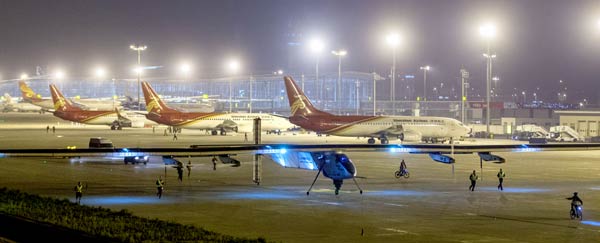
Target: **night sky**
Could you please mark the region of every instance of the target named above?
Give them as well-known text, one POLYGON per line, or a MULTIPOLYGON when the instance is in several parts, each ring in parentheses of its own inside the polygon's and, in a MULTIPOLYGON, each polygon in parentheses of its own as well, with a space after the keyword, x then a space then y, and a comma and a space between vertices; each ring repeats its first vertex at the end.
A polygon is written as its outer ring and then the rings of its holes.
POLYGON ((313 74, 315 58, 304 48, 287 46, 290 34, 301 35, 295 40, 301 43, 318 34, 327 42, 327 52, 322 55, 320 69, 324 72, 337 72, 337 59, 328 51, 344 47, 350 54, 342 60, 344 70, 387 73, 391 64, 391 54, 384 41, 387 32, 395 30, 403 36, 404 42, 398 51, 397 72, 415 74, 418 80, 423 78, 418 66, 429 65, 433 68, 428 74, 428 84, 453 83, 458 86, 459 70, 462 64, 469 70, 475 87, 484 86, 485 60, 482 56, 486 45, 478 32, 480 23, 490 20, 498 24, 499 38, 493 41, 493 50, 498 56, 494 63, 494 74, 500 77, 499 88, 510 93, 515 87, 530 93, 539 87, 538 96, 550 96, 558 91, 558 80, 564 80, 569 88, 572 102, 585 97, 596 102, 600 87, 600 1, 517 0, 513 1, 455 1, 451 0, 379 1, 342 0, 338 1, 259 1, 253 0, 223 1, 168 1, 78 0, 66 1, 0 0, 0 74, 3 80, 15 78, 22 72, 35 73, 35 66, 65 69, 69 76, 86 76, 97 65, 105 66, 113 77, 126 77, 132 75, 129 70, 136 64, 136 54, 128 48, 133 42, 149 46, 143 53, 143 64, 164 66, 162 73, 169 73, 182 59, 194 63, 196 77, 213 77, 226 75, 223 67, 226 60, 234 56, 241 60, 244 73, 264 74, 279 69, 313 74))

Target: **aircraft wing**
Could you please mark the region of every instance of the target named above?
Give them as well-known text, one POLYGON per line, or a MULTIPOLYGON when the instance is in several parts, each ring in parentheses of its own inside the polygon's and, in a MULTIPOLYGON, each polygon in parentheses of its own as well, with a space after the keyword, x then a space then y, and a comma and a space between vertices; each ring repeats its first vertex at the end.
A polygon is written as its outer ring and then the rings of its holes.
MULTIPOLYGON (((117 154, 130 153, 157 156, 169 155, 187 157, 187 156, 196 157, 214 156, 222 154, 237 154, 241 153, 252 154, 259 154, 263 155, 270 154, 285 153, 290 150, 307 151, 329 151, 333 150, 343 152, 381 152, 400 153, 423 154, 465 154, 499 152, 530 152, 553 151, 581 151, 600 150, 600 143, 574 143, 570 144, 514 144, 474 145, 423 144, 405 145, 358 144, 290 144, 228 145, 193 145, 188 148, 126 148, 104 149, 0 149, 0 158, 17 157, 66 157, 89 156, 104 156, 112 154, 117 154)), ((297 165, 289 165, 292 167, 297 165)))

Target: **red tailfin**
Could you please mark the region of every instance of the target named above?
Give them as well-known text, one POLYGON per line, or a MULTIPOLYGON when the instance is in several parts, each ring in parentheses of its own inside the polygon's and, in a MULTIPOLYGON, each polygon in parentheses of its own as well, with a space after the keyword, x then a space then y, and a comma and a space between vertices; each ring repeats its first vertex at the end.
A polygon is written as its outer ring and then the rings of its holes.
POLYGON ((163 102, 159 96, 153 89, 149 83, 145 81, 144 80, 141 84, 143 92, 146 105, 146 108, 149 113, 151 112, 160 113, 164 111, 174 111, 174 110, 170 108, 163 102))
POLYGON ((54 105, 54 110, 57 111, 79 111, 83 109, 73 105, 70 100, 66 99, 54 84, 50 84, 50 90, 52 97, 54 105))
POLYGON ((289 102, 291 111, 291 116, 301 116, 324 115, 331 115, 331 114, 321 111, 314 107, 310 101, 303 92, 296 84, 290 76, 285 76, 284 79, 289 102))

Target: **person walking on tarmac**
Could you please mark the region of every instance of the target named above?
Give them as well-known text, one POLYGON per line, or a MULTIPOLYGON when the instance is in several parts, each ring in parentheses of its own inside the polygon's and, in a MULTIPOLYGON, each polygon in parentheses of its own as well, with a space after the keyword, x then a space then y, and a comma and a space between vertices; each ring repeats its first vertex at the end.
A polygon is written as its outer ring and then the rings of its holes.
POLYGON ((163 196, 162 195, 164 188, 164 181, 162 180, 162 176, 159 176, 159 177, 156 182, 157 190, 157 195, 159 199, 163 196))
POLYGON ((213 157, 212 160, 213 166, 213 170, 217 170, 216 169, 217 160, 216 157, 213 157))
POLYGON ((469 177, 471 184, 469 187, 470 192, 471 191, 474 191, 476 183, 477 179, 478 181, 478 175, 477 177, 476 172, 474 169, 472 173, 469 177))
POLYGON ((188 173, 188 180, 190 177, 192 165, 191 160, 188 160, 188 162, 186 166, 188 173))
POLYGON ((79 204, 80 204, 81 198, 82 198, 83 186, 80 180, 75 187, 74 190, 75 190, 76 198, 76 203, 79 204))
POLYGON ((497 174, 498 179, 499 181, 498 190, 504 191, 503 190, 503 181, 506 175, 505 174, 500 167, 500 171, 497 174))
POLYGON ((51 126, 47 125, 46 130, 47 133, 49 133, 50 127, 51 126))
POLYGON ((180 182, 182 182, 183 176, 183 163, 179 161, 178 160, 176 168, 178 173, 178 178, 180 182))

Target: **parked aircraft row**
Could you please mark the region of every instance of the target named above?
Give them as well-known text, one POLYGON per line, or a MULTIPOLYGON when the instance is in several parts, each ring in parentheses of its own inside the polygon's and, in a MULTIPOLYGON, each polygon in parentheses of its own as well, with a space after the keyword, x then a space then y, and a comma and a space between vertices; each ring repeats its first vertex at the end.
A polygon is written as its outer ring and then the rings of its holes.
MULTIPOLYGON (((334 115, 320 110, 315 107, 297 85, 291 77, 287 76, 284 79, 292 116, 286 117, 271 114, 255 113, 190 112, 182 111, 171 107, 157 94, 148 82, 141 83, 146 105, 146 111, 123 111, 115 107, 99 106, 91 109, 64 97, 54 84, 49 86, 52 96, 52 102, 48 105, 50 100, 42 98, 37 94, 23 81, 19 83, 23 99, 39 106, 46 110, 53 111, 55 116, 67 120, 80 123, 109 125, 114 129, 119 129, 123 127, 142 127, 160 124, 178 128, 210 130, 214 134, 232 132, 252 132, 254 118, 261 118, 262 131, 284 131, 289 130, 297 126, 320 134, 357 137, 367 137, 369 145, 378 140, 383 144, 388 144, 390 139, 397 139, 405 141, 427 141, 436 142, 468 136, 471 129, 455 119, 442 117, 408 116, 346 116, 334 115)), ((104 105, 113 105, 112 101, 105 101, 104 105)))

